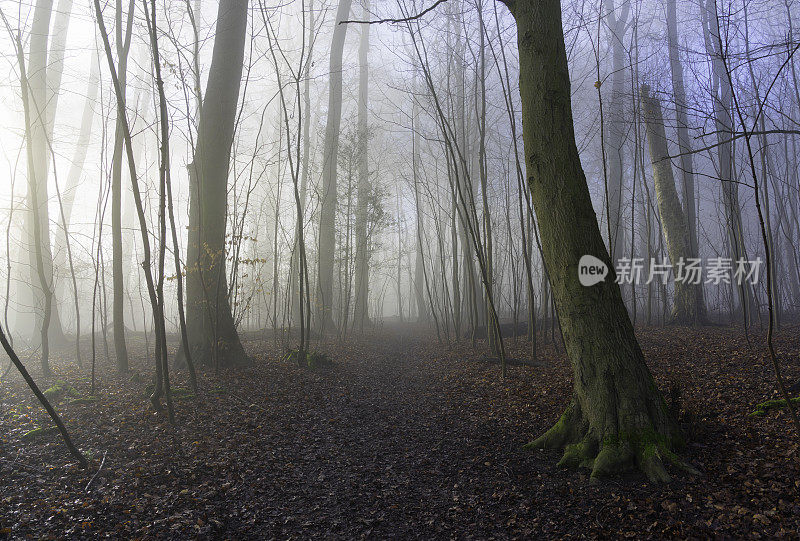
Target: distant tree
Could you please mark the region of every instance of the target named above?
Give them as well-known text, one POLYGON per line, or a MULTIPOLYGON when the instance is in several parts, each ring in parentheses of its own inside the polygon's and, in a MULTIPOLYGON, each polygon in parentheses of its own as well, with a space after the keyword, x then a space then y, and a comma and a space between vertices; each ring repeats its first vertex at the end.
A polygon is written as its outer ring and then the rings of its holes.
MULTIPOLYGON (((34 9, 27 65, 30 132, 27 142, 32 154, 28 169, 28 210, 25 214, 25 229, 29 237, 27 254, 30 266, 33 305, 49 304, 47 338, 53 344, 63 343, 64 337, 57 304, 53 299, 53 262, 50 241, 50 221, 47 190, 51 159, 52 128, 59 89, 47 83, 49 81, 59 86, 63 67, 63 50, 71 5, 58 4, 64 11, 57 15, 53 28, 53 47, 48 54, 51 18, 54 12, 52 0, 37 0, 34 9), (40 239, 32 238, 37 220, 40 239), (43 273, 38 272, 38 259, 42 259, 43 273)), ((37 310, 34 329, 43 327, 43 313, 37 310)))
MULTIPOLYGON (((668 150, 663 116, 658 98, 650 94, 649 86, 643 85, 641 92, 641 109, 645 122, 653 172, 656 197, 662 230, 676 278, 685 270, 680 268, 681 262, 687 266, 693 258, 689 230, 677 191, 668 150)), ((681 280, 675 279, 672 314, 672 322, 685 325, 699 324, 705 322, 705 312, 702 288, 691 279, 681 280)))
POLYGON ((335 324, 332 317, 334 256, 335 246, 335 224, 337 201, 337 172, 342 100, 342 61, 345 38, 348 25, 339 23, 348 19, 352 0, 339 0, 331 46, 329 69, 330 83, 324 145, 322 171, 322 190, 320 211, 319 234, 317 294, 317 328, 322 332, 335 332, 335 324))

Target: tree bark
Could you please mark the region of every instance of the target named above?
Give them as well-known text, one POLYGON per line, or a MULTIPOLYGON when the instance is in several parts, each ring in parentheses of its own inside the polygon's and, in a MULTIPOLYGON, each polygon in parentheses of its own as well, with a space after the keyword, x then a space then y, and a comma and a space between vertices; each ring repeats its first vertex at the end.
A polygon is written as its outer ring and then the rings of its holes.
POLYGON ((685 264, 692 258, 690 237, 685 216, 678 196, 669 155, 662 111, 657 97, 650 95, 648 86, 643 84, 640 96, 642 111, 645 122, 653 172, 657 203, 668 254, 674 270, 675 279, 673 305, 671 317, 673 323, 688 325, 702 324, 705 320, 705 310, 701 285, 677 279, 682 271, 681 262, 685 264))
MULTIPOLYGON (((30 139, 27 144, 31 146, 32 158, 29 162, 28 174, 29 184, 27 200, 29 209, 25 214, 25 229, 29 238, 28 257, 30 266, 31 306, 43 305, 44 290, 53 286, 53 262, 50 241, 50 225, 48 205, 47 184, 51 154, 48 141, 51 136, 48 119, 48 102, 51 95, 48 85, 48 74, 55 76, 63 62, 56 62, 52 74, 48 65, 48 44, 51 17, 53 12, 53 0, 37 0, 34 12, 27 65, 30 114, 30 139), (41 258, 46 283, 42 282, 38 268, 38 258, 41 258), (34 223, 38 220, 39 238, 34 238, 34 223), (38 186, 30 185, 34 180, 38 186)), ((64 337, 56 302, 49 302, 50 308, 47 317, 49 321, 48 340, 53 344, 63 343, 64 337)), ((65 34, 64 18, 56 17, 61 20, 53 32, 58 31, 56 38, 65 34)), ((43 314, 36 312, 33 328, 41 328, 43 324, 43 314)), ((34 342, 38 339, 34 332, 34 342)), ((56 45, 62 40, 56 39, 56 45)))
POLYGON ((626 242, 626 230, 622 224, 623 212, 622 206, 624 181, 624 151, 626 124, 624 117, 623 105, 625 100, 624 92, 626 75, 624 39, 626 32, 630 6, 629 1, 624 0, 619 14, 616 12, 614 0, 607 0, 608 24, 611 43, 612 59, 611 91, 609 105, 609 116, 606 128, 606 140, 608 163, 609 216, 611 237, 609 240, 612 259, 614 263, 624 256, 626 242))
POLYGON ((190 167, 190 219, 187 279, 187 331, 192 357, 196 362, 226 365, 244 362, 247 358, 237 332, 231 309, 227 286, 225 237, 227 216, 227 196, 228 176, 238 100, 244 61, 244 46, 247 33, 248 0, 222 0, 219 5, 215 40, 206 90, 201 108, 197 142, 193 163, 190 167))
POLYGON ((678 461, 672 451, 682 442, 679 431, 646 365, 612 270, 606 280, 589 287, 582 286, 578 279, 578 261, 585 254, 593 255, 614 269, 600 233, 575 141, 570 98, 570 82, 561 22, 561 8, 558 0, 508 0, 508 4, 517 22, 524 147, 531 200, 538 219, 542 248, 566 348, 574 373, 574 393, 572 401, 556 425, 531 443, 529 447, 565 449, 560 465, 590 467, 593 480, 636 466, 653 481, 669 480, 662 461, 678 461))
MULTIPOLYGON (((116 123, 112 162, 111 209, 112 249, 112 319, 116 364, 118 372, 123 373, 128 371, 128 358, 125 337, 124 310, 124 283, 122 225, 122 179, 123 131, 120 118, 116 123)), ((117 71, 122 94, 119 98, 125 107, 128 56, 131 42, 134 11, 134 1, 130 0, 124 30, 122 14, 122 0, 117 0, 115 22, 117 57, 117 71)))
MULTIPOLYGON (((297 193, 298 202, 297 211, 300 216, 305 214, 307 186, 310 171, 311 94, 310 84, 315 38, 315 13, 313 0, 309 0, 308 8, 309 14, 309 21, 308 50, 303 71, 303 78, 302 159, 300 184, 297 193)), ((301 259, 306 258, 300 251, 305 251, 303 232, 304 222, 301 218, 297 223, 294 238, 294 252, 290 272, 290 294, 292 301, 292 322, 302 328, 306 327, 300 320, 306 316, 300 304, 306 301, 300 291, 308 288, 307 281, 303 289, 300 284, 302 269, 301 259)))
POLYGON ((667 20, 668 48, 677 125, 676 128, 677 132, 682 176, 683 206, 688 226, 690 257, 697 257, 699 249, 697 233, 697 203, 695 197, 695 185, 693 169, 692 149, 688 129, 687 106, 683 70, 678 47, 676 0, 667 0, 667 20))
POLYGON ((337 169, 342 100, 342 60, 344 44, 348 25, 339 23, 349 18, 351 0, 339 0, 332 40, 329 67, 330 84, 323 157, 322 189, 319 230, 317 304, 317 325, 321 332, 335 332, 336 328, 332 317, 333 297, 333 279, 335 240, 335 224, 337 200, 337 169))
MULTIPOLYGON (((414 187, 416 226, 414 289, 417 307, 417 318, 419 322, 427 322, 432 315, 435 320, 436 316, 433 310, 429 312, 426 303, 425 292, 428 288, 424 256, 422 234, 425 222, 421 202, 419 183, 419 137, 417 131, 418 104, 416 94, 417 90, 416 79, 416 57, 414 57, 414 66, 412 83, 411 130, 412 156, 412 178, 414 187)), ((438 320, 436 323, 438 332, 438 320)))
MULTIPOLYGON (((364 24, 360 28, 361 32, 359 50, 359 67, 358 122, 358 177, 355 234, 356 250, 354 324, 355 329, 362 332, 368 321, 368 301, 369 261, 370 255, 368 247, 367 228, 368 206, 371 190, 369 177, 368 158, 368 147, 369 133, 367 120, 368 110, 368 85, 369 67, 368 63, 369 41, 369 30, 371 25, 364 24)), ((369 20, 369 0, 364 0, 363 6, 364 20, 369 20)))

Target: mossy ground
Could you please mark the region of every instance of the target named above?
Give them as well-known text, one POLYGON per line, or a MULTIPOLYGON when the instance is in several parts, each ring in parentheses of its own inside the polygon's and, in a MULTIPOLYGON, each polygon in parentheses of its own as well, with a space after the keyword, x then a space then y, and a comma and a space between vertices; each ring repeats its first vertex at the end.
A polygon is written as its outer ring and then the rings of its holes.
POLYGON ((28 431, 24 433, 21 437, 22 440, 25 441, 37 440, 48 436, 56 433, 58 429, 53 426, 48 427, 38 427, 28 431))
POLYGON ((57 380, 54 384, 43 392, 44 396, 50 400, 57 400, 64 396, 80 397, 80 393, 70 384, 62 380, 57 380))
MULTIPOLYGON (((772 410, 786 408, 787 406, 787 401, 783 399, 777 400, 769 400, 755 405, 755 410, 749 416, 765 416, 768 412, 772 410)), ((800 396, 790 398, 790 403, 796 406, 794 407, 800 406, 800 396)))
POLYGON ((327 354, 320 352, 306 350, 302 353, 296 349, 290 349, 285 358, 286 361, 292 362, 304 367, 312 368, 331 367, 333 364, 327 354))

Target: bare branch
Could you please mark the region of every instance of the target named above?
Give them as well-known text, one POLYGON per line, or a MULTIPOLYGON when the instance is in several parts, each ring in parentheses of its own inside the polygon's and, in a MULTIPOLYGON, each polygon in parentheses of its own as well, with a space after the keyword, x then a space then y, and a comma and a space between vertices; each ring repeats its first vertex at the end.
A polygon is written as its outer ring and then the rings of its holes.
POLYGON ((382 24, 384 23, 397 24, 415 20, 422 17, 433 10, 441 4, 448 0, 437 0, 434 4, 422 11, 412 16, 396 19, 392 18, 375 20, 348 20, 342 21, 338 24, 356 23, 354 24, 382 24))

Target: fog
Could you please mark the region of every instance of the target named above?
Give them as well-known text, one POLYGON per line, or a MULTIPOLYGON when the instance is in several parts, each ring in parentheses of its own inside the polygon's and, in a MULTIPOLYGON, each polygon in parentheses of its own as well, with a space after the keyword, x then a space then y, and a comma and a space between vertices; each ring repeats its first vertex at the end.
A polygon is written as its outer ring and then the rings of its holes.
MULTIPOLYGON (((551 318, 553 307, 541 258, 535 211, 527 194, 516 25, 503 4, 450 2, 435 6, 430 16, 363 25, 364 20, 405 18, 420 8, 409 4, 351 5, 345 24, 335 25, 337 5, 297 2, 276 5, 248 4, 241 83, 237 93, 226 178, 213 180, 225 189, 227 204, 206 209, 224 215, 225 264, 222 280, 235 327, 245 332, 300 326, 298 208, 302 224, 306 298, 314 331, 345 336, 392 319, 434 323, 440 336, 474 334, 496 317, 504 322, 551 318), (342 46, 341 70, 337 69, 335 28, 342 46)), ((165 118, 161 118, 153 49, 143 4, 100 4, 111 50, 105 51, 93 3, 42 2, 3 5, 0 149, 7 172, 1 186, 3 323, 25 347, 38 347, 44 301, 33 250, 32 185, 41 201, 43 275, 53 274, 51 333, 74 335, 82 315, 81 333, 154 329, 143 266, 144 248, 117 103, 123 102, 151 252, 150 273, 163 276, 165 329, 172 334, 180 330, 171 224, 165 215, 163 271, 157 268, 162 127, 168 132, 168 170, 182 279, 191 292, 189 167, 198 149, 202 97, 207 90, 218 23, 217 3, 155 2, 165 118), (28 66, 30 142, 26 137, 20 57, 28 66), (118 97, 109 68, 109 52, 121 83, 118 97), (33 33, 39 7, 47 37, 33 33), (119 225, 113 219, 115 194, 119 199, 119 225), (114 249, 114 227, 119 227, 121 244, 114 249)), ((798 111, 791 2, 752 2, 711 5, 678 2, 672 42, 666 25, 668 5, 650 0, 621 5, 564 2, 562 12, 576 142, 598 223, 617 270, 641 258, 641 279, 617 276, 633 323, 669 322, 676 268, 669 280, 652 274, 651 261, 671 268, 653 163, 640 104, 642 84, 660 101, 674 185, 688 221, 690 252, 707 267, 728 258, 732 277, 738 261, 766 259, 750 172, 761 177, 761 202, 773 270, 776 314, 793 314, 798 295, 796 126, 798 111)), ((710 319, 751 323, 764 318, 766 287, 762 269, 747 285, 703 275, 701 293, 710 319)))
POLYGON ((0 14, 0 340, 9 362, 0 362, 0 451, 0 535, 71 537, 513 537, 571 536, 776 537, 797 532, 797 463, 790 460, 800 430, 797 332, 800 291, 799 59, 795 0, 396 0, 296 0, 276 4, 260 0, 2 0, 0 14), (559 467, 587 470, 591 483, 633 471, 657 485, 680 475, 687 480, 656 493, 628 484, 584 491, 565 473, 552 474, 530 450, 563 452, 559 467), (48 439, 58 432, 77 468, 48 439))

